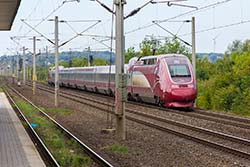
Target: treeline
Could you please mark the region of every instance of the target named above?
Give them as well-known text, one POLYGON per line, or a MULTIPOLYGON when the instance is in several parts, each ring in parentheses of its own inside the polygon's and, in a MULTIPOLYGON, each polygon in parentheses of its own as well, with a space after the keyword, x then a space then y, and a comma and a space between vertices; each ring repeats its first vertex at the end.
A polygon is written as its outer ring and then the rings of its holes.
MULTIPOLYGON (((197 106, 201 108, 218 111, 222 111, 229 112, 242 115, 250 115, 250 40, 245 40, 244 42, 237 40, 230 44, 227 50, 222 58, 212 63, 207 56, 200 58, 196 55, 196 70, 198 93, 197 102, 197 106)), ((179 53, 188 56, 191 60, 191 53, 189 48, 185 45, 181 43, 176 39, 166 39, 163 43, 153 38, 148 39, 144 39, 140 45, 140 51, 135 53, 134 48, 129 48, 126 52, 125 58, 127 62, 131 57, 138 56, 145 56, 155 54, 179 53)))
POLYGON ((191 56, 191 53, 189 48, 184 45, 184 44, 179 42, 176 38, 167 38, 163 40, 163 42, 154 38, 155 37, 151 37, 149 38, 145 38, 140 44, 140 51, 135 51, 134 47, 131 47, 126 50, 125 55, 125 62, 128 63, 128 62, 132 57, 136 57, 154 55, 165 54, 172 53, 176 53, 183 54, 189 57, 191 56))
POLYGON ((243 42, 239 41, 234 41, 228 48, 223 58, 219 60, 213 64, 206 58, 197 61, 197 73, 198 93, 197 105, 202 108, 216 110, 221 111, 230 112, 243 115, 250 115, 250 57, 250 39, 243 42))
POLYGON ((94 66, 107 65, 109 64, 108 61, 107 61, 103 59, 97 58, 91 59, 89 62, 88 59, 84 58, 74 58, 74 59, 67 61, 62 61, 58 64, 65 67, 84 67, 90 65, 90 66, 94 66))
MULTIPOLYGON (((250 39, 243 42, 239 41, 235 41, 230 45, 222 58, 213 63, 206 56, 202 58, 197 57, 197 67, 196 71, 198 92, 197 103, 198 107, 212 110, 230 112, 243 115, 250 115, 250 85, 249 87, 250 79, 250 39)), ((184 54, 190 58, 191 56, 191 50, 184 44, 175 39, 165 39, 163 42, 152 37, 150 38, 145 38, 140 45, 140 51, 136 51, 133 47, 127 49, 125 53, 125 62, 127 63, 133 57, 174 53, 184 54)), ((85 58, 76 58, 71 61, 63 61, 59 64, 67 67, 77 67, 88 66, 88 60, 85 58)), ((99 59, 93 59, 92 65, 106 65, 110 64, 106 60, 97 58, 99 59)), ((41 69, 41 74, 38 73, 39 79, 46 79, 46 70, 41 69)))

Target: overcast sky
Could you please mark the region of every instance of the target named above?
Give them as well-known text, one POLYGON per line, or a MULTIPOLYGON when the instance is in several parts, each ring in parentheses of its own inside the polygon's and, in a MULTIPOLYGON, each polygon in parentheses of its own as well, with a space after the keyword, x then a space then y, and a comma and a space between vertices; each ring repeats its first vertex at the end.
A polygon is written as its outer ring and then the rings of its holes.
MULTIPOLYGON (((54 38, 54 23, 45 19, 52 11, 57 10, 48 17, 52 20, 56 15, 61 20, 65 20, 69 22, 59 24, 60 37, 60 43, 62 43, 88 27, 96 23, 95 19, 102 21, 96 25, 85 33, 95 35, 110 36, 111 32, 111 23, 112 19, 111 14, 102 7, 96 2, 85 0, 81 0, 80 3, 74 2, 70 2, 62 4, 64 0, 22 0, 19 10, 12 27, 11 31, 7 32, 0 32, 0 55, 12 53, 6 49, 20 50, 21 45, 32 49, 32 44, 31 37, 39 34, 33 31, 29 32, 30 28, 21 21, 23 18, 29 25, 35 26, 43 19, 47 20, 38 25, 36 30, 53 40, 54 38), (16 36, 26 36, 24 37, 15 39, 21 44, 19 46, 9 39, 16 36), (85 20, 93 20, 90 22, 82 22, 85 20)), ((196 31, 201 33, 196 33, 197 52, 219 52, 224 53, 228 46, 232 41, 237 39, 241 40, 250 39, 250 13, 248 9, 250 6, 250 0, 188 0, 179 4, 183 4, 196 6, 200 9, 215 3, 229 1, 219 5, 194 12, 171 20, 176 21, 190 20, 192 16, 196 16, 196 31), (224 26, 237 23, 237 25, 226 27, 224 26), (199 32, 207 29, 211 31, 199 32), (219 26, 224 28, 217 29, 219 26)), ((125 26, 126 48, 131 47, 139 48, 139 43, 146 37, 150 35, 159 36, 171 36, 156 25, 151 25, 153 20, 165 20, 179 15, 186 12, 194 10, 195 9, 175 6, 168 7, 167 4, 149 4, 133 17, 128 18, 125 22, 125 26)), ((66 45, 60 48, 60 51, 68 51, 69 49, 81 51, 90 46, 91 50, 108 50, 106 46, 98 42, 106 39, 101 37, 82 36, 72 41, 66 45)), ((179 22, 164 22, 159 25, 178 35, 191 44, 191 24, 179 22)), ((147 2, 146 0, 127 0, 125 7, 125 15, 131 11, 147 2)), ((37 42, 37 48, 43 50, 47 44, 50 48, 53 53, 53 46, 43 38, 39 37, 42 41, 37 42)), ((112 0, 100 0, 112 9, 112 0)), ((105 44, 110 46, 110 41, 106 41, 105 44)))

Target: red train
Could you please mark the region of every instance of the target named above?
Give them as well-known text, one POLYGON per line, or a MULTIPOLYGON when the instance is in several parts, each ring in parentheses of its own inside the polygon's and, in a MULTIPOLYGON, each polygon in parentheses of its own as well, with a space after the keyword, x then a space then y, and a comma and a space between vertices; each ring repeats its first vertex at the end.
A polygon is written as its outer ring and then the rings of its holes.
MULTIPOLYGON (((197 94, 196 82, 194 76, 192 66, 188 58, 185 55, 171 54, 166 55, 150 56, 139 58, 132 58, 126 66, 125 64, 125 71, 127 75, 127 89, 128 99, 143 102, 153 103, 168 107, 192 107, 196 98, 197 94)), ((93 66, 91 67, 59 68, 59 82, 60 86, 66 86, 71 87, 108 94, 114 94, 115 86, 115 66, 93 66)), ((50 84, 54 84, 54 69, 52 68, 49 73, 48 82, 50 84)))

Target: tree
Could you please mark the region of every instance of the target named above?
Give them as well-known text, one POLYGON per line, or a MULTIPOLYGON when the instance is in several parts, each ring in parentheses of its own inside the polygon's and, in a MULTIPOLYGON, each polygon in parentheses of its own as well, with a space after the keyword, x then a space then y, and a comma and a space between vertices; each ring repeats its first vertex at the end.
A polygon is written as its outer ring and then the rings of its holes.
POLYGON ((197 66, 196 71, 196 76, 198 80, 208 80, 211 75, 212 75, 213 71, 212 69, 215 69, 213 68, 214 64, 213 64, 209 61, 207 56, 202 59, 197 58, 199 59, 197 59, 196 68, 197 66))
POLYGON ((242 51, 244 52, 248 52, 249 54, 250 50, 250 40, 246 39, 248 40, 245 40, 242 46, 242 51))
POLYGON ((149 38, 151 39, 145 38, 140 45, 141 52, 141 56, 155 55, 164 54, 182 54, 187 56, 191 56, 190 49, 185 46, 187 45, 182 44, 180 41, 175 38, 166 38, 164 43, 162 45, 161 41, 158 40, 153 37, 149 38))
POLYGON ((161 54, 166 54, 173 53, 182 54, 187 56, 191 55, 190 50, 190 49, 185 46, 187 45, 185 45, 180 42, 175 38, 166 38, 165 41, 165 43, 159 47, 159 51, 157 51, 161 54))
POLYGON ((236 40, 232 42, 233 43, 229 45, 227 50, 226 53, 228 55, 232 55, 230 56, 237 54, 242 54, 246 52, 250 52, 250 40, 248 39, 243 42, 239 40, 236 40))
POLYGON ((59 66, 69 67, 69 62, 67 61, 60 61, 59 64, 59 66))
POLYGON ((136 57, 140 55, 140 53, 135 51, 134 47, 131 47, 127 49, 125 53, 125 63, 128 63, 131 58, 136 57))
POLYGON ((225 55, 222 59, 218 60, 216 63, 209 66, 207 62, 202 62, 200 63, 206 63, 201 66, 200 65, 201 71, 207 71, 206 75, 201 76, 208 79, 206 80, 198 80, 199 92, 197 102, 198 106, 201 107, 210 109, 226 111, 246 115, 250 115, 250 110, 249 112, 250 104, 250 90, 249 86, 250 78, 250 40, 246 40, 243 42, 237 40, 229 45, 225 55))
POLYGON ((96 59, 93 59, 93 64, 94 66, 107 65, 109 64, 106 60, 98 58, 94 58, 96 59))
POLYGON ((226 52, 226 55, 230 55, 234 53, 238 54, 242 52, 243 44, 240 40, 236 40, 232 42, 233 43, 229 45, 226 52))
POLYGON ((83 67, 88 65, 88 60, 85 58, 74 58, 72 61, 72 66, 75 67, 83 67))
POLYGON ((157 52, 160 47, 161 43, 161 42, 152 36, 152 37, 149 38, 151 39, 145 38, 144 39, 141 43, 140 46, 141 52, 141 56, 146 56, 159 54, 157 52))

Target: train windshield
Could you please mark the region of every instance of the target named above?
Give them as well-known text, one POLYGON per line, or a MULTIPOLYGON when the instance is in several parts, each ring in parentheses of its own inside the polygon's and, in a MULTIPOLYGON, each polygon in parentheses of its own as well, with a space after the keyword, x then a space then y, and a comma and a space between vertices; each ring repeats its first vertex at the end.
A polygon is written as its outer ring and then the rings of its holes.
POLYGON ((172 77, 191 77, 190 71, 187 65, 185 64, 169 64, 169 66, 168 64, 169 68, 171 76, 172 77))

